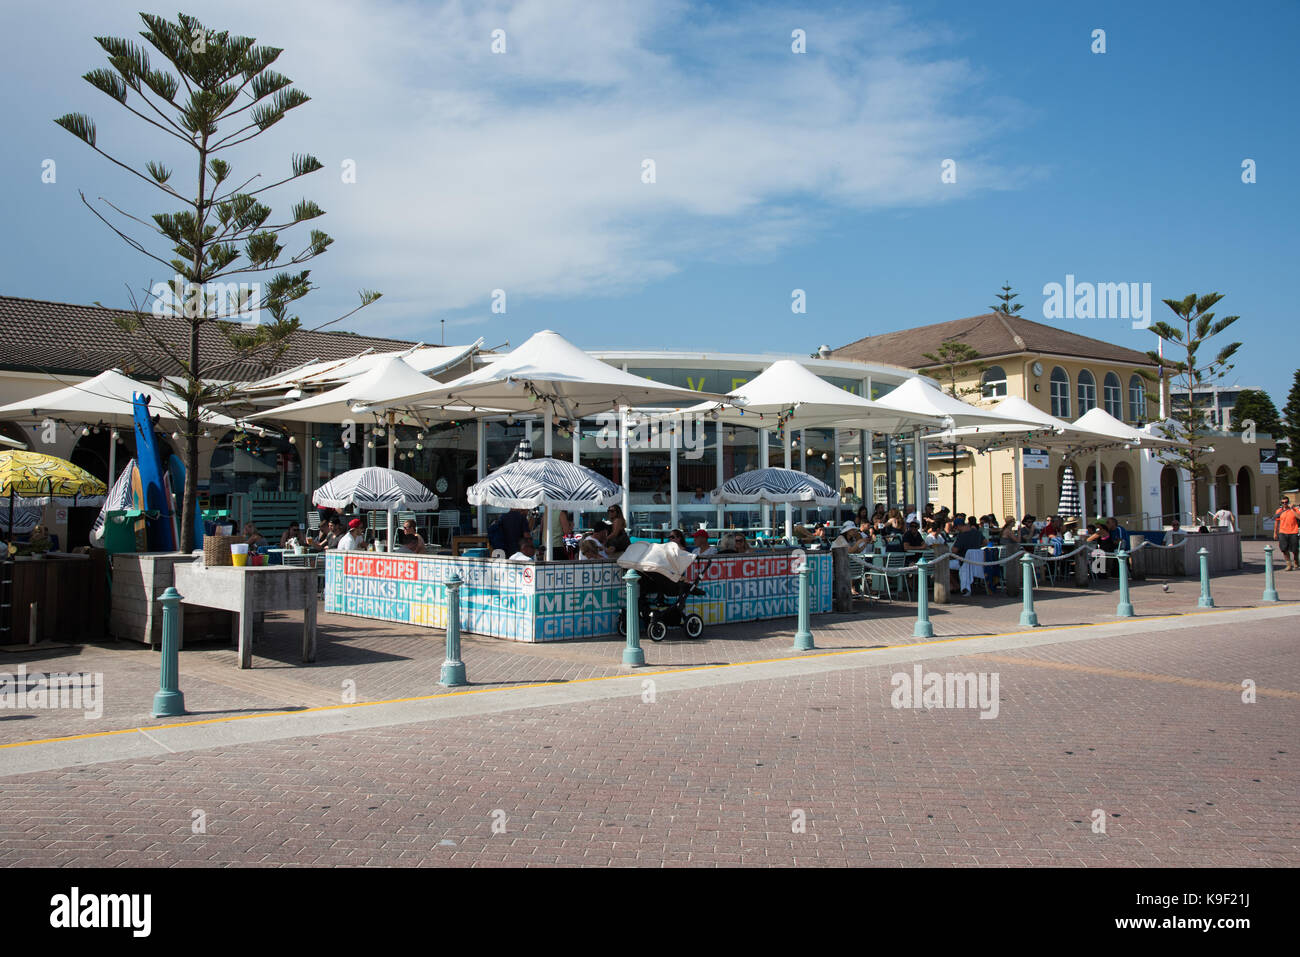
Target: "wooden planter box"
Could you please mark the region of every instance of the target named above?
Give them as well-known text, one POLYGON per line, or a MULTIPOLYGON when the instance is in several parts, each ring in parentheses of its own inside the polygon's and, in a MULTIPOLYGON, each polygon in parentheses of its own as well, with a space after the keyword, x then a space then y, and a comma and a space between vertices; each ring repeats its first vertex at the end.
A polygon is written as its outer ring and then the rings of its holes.
MULTIPOLYGON (((161 644, 162 608, 157 600, 167 588, 175 583, 174 566, 193 562, 196 556, 180 553, 119 553, 112 557, 113 573, 109 633, 114 639, 137 641, 151 646, 161 644)), ((189 608, 182 617, 181 647, 188 640, 220 639, 228 642, 231 634, 231 612, 213 609, 189 608)))

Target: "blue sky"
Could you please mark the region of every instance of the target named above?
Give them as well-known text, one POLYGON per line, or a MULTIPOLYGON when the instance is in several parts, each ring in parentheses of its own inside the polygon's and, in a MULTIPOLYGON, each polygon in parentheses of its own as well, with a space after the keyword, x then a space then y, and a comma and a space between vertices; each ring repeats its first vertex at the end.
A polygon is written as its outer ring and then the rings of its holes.
MULTIPOLYGON (((317 288, 298 311, 309 327, 346 312, 361 287, 381 289, 386 297, 346 325, 356 331, 437 342, 445 318, 448 342, 483 337, 493 346, 551 327, 585 347, 806 353, 869 335, 986 312, 1004 279, 1014 284, 1027 317, 1043 320, 1043 285, 1064 280, 1151 283, 1159 320, 1165 299, 1218 290, 1243 346, 1234 379, 1266 388, 1281 407, 1299 356, 1291 283, 1297 255, 1296 99, 1300 4, 965 3, 811 6, 532 2, 470 4, 208 1, 184 6, 205 21, 286 49, 277 66, 314 99, 230 159, 241 173, 277 174, 293 152, 314 152, 327 168, 273 194, 282 208, 304 195, 321 203, 335 246, 313 266, 317 288), (791 290, 806 290, 808 314, 791 314, 791 290), (807 53, 791 53, 791 30, 806 31, 807 53), (506 314, 490 312, 492 290, 506 290, 506 314), (944 159, 956 161, 956 183, 939 182, 944 159), (494 29, 505 30, 507 53, 490 52, 494 29), (1240 181, 1245 158, 1257 163, 1257 183, 1240 181), (1092 53, 1092 30, 1105 30, 1106 53, 1092 53), (341 163, 356 161, 356 183, 342 183, 341 163), (645 158, 655 160, 656 182, 640 181, 645 158)), ((50 122, 65 112, 90 112, 102 145, 133 163, 164 158, 182 175, 188 160, 79 78, 104 62, 93 34, 133 35, 138 3, 30 4, 5 10, 6 34, 21 38, 1 68, 0 109, 7 135, 0 144, 0 294, 125 306, 127 291, 167 277, 96 222, 77 196, 104 197, 147 216, 168 204, 50 122), (56 161, 56 183, 41 183, 43 160, 56 161)), ((1145 350, 1155 338, 1122 319, 1049 320, 1077 332, 1145 350)))

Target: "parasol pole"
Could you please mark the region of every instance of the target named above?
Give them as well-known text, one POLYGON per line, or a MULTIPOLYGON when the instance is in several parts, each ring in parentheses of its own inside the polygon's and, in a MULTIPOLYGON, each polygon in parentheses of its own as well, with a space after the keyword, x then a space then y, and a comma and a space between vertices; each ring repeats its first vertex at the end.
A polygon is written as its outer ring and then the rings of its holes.
MULTIPOLYGON (((788 471, 791 467, 791 429, 782 429, 782 437, 784 452, 784 466, 788 471)), ((792 528, 793 522, 792 516, 793 512, 793 506, 788 500, 785 504, 785 536, 788 540, 793 534, 792 528)))
POLYGON ((1014 493, 1015 517, 1019 520, 1023 520, 1024 515, 1021 496, 1021 478, 1022 456, 1021 441, 1018 435, 1014 443, 1013 460, 1014 493))
MULTIPOLYGON (((388 447, 388 470, 395 470, 396 435, 395 428, 395 414, 391 409, 386 412, 388 447)), ((389 552, 393 552, 394 524, 394 514, 391 506, 386 512, 386 547, 389 552)))
POLYGON ((115 476, 115 468, 117 437, 118 434, 116 428, 110 427, 109 436, 109 447, 107 484, 111 488, 113 484, 115 476))

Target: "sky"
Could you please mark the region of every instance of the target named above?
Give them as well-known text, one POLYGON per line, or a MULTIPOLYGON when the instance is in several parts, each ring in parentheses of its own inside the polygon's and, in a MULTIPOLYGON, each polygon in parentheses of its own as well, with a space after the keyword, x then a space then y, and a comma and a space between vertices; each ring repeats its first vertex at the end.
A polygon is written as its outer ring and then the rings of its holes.
MULTIPOLYGON (((1023 316, 1146 352, 1156 337, 1125 316, 1047 318, 1050 283, 1150 283, 1150 320, 1173 318, 1161 299, 1220 291, 1218 314, 1242 316, 1222 341, 1243 341, 1230 381, 1264 388, 1281 408, 1299 362, 1294 297, 1298 198, 1296 109, 1300 4, 941 2, 802 5, 540 1, 464 3, 314 0, 202 0, 183 7, 206 24, 284 49, 274 67, 313 99, 259 137, 224 154, 238 178, 282 179, 294 154, 312 153, 325 168, 266 194, 278 212, 307 197, 328 212, 313 223, 336 241, 311 267, 315 290, 296 306, 305 327, 321 327, 352 309, 362 288, 384 292, 377 303, 331 328, 437 343, 450 342, 520 343, 533 332, 551 327, 584 348, 807 354, 871 335, 989 312, 1004 281, 1018 291, 1023 316), (791 311, 799 289, 807 311, 791 311)), ((139 1, 0 3, 0 28, 9 38, 0 87, 0 294, 120 307, 168 275, 105 227, 83 203, 107 201, 145 221, 176 203, 51 122, 68 111, 93 117, 100 147, 134 168, 156 159, 173 168, 173 184, 195 184, 194 156, 80 79, 106 62, 94 36, 137 37, 139 1)), ((149 240, 145 226, 125 220, 132 234, 149 240)))

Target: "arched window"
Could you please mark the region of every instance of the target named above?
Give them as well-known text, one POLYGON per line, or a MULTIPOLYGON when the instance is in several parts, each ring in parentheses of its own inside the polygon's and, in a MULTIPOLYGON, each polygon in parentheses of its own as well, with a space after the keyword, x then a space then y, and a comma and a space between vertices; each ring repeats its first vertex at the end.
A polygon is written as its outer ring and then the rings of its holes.
POLYGON ((981 378, 981 386, 982 396, 986 398, 1006 397, 1008 393, 1006 375, 1002 367, 994 365, 985 370, 981 378))
POLYGON ((1130 378, 1129 387, 1129 406, 1130 420, 1135 423, 1143 423, 1146 419, 1146 402, 1145 383, 1140 375, 1135 374, 1130 378))
POLYGON ((1057 418, 1069 419, 1071 415, 1070 388, 1070 378, 1064 369, 1058 366, 1053 368, 1050 379, 1051 409, 1051 414, 1057 418))
POLYGON ((879 503, 888 505, 887 481, 885 474, 876 474, 873 480, 873 504, 879 503))
POLYGON ((1096 407, 1096 388, 1095 379, 1089 371, 1083 369, 1078 375, 1078 414, 1082 416, 1096 407))
POLYGON ((938 476, 933 472, 928 472, 928 501, 931 503, 937 503, 939 499, 939 483, 938 476))
POLYGON ((1103 393, 1104 408, 1106 412, 1117 419, 1123 420, 1122 397, 1122 389, 1119 377, 1113 372, 1108 372, 1104 378, 1103 393))

